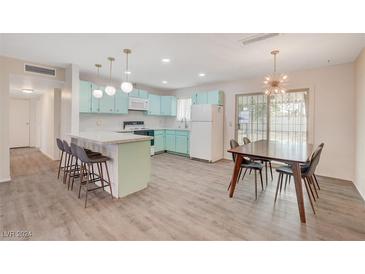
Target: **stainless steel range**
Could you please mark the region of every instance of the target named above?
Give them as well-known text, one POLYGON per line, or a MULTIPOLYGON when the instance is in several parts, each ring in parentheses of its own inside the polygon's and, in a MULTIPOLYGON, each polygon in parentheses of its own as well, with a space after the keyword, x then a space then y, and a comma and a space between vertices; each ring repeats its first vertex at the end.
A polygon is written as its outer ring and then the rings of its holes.
MULTIPOLYGON (((154 137, 154 130, 151 129, 147 129, 144 124, 144 121, 127 121, 123 122, 123 130, 132 132, 137 135, 142 135, 154 137)), ((151 155, 154 155, 154 139, 152 139, 151 142, 151 155)))

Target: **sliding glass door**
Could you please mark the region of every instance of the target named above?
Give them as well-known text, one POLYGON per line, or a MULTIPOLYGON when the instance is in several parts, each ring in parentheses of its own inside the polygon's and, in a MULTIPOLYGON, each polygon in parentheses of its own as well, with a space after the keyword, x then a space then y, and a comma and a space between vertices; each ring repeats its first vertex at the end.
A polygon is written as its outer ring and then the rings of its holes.
POLYGON ((263 94, 244 94, 236 95, 236 139, 241 145, 243 142, 243 137, 247 137, 252 141, 266 139, 283 142, 307 143, 308 121, 308 112, 309 106, 308 90, 293 90, 283 94, 275 95, 269 97, 263 94))

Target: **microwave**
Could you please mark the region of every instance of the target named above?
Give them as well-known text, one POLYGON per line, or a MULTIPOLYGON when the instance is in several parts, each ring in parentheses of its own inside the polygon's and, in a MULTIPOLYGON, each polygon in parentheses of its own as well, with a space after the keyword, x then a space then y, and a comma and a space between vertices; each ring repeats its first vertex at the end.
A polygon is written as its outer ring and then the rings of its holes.
POLYGON ((131 110, 135 110, 148 111, 149 107, 149 101, 148 99, 144 99, 135 97, 131 97, 129 98, 129 102, 128 109, 131 110))

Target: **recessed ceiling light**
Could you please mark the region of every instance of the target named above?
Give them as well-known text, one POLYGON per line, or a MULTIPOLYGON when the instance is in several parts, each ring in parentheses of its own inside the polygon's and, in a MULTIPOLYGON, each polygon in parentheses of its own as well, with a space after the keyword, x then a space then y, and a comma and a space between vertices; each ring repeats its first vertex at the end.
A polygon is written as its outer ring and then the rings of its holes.
POLYGON ((22 92, 25 93, 30 94, 34 92, 33 89, 22 89, 22 92))
POLYGON ((126 74, 130 75, 131 73, 131 71, 125 71, 125 75, 126 74))
POLYGON ((205 77, 207 75, 204 73, 199 73, 199 77, 205 77))
POLYGON ((167 84, 168 82, 164 80, 162 82, 163 84, 167 84))
POLYGON ((161 61, 164 63, 169 63, 172 61, 168 58, 163 58, 161 61))

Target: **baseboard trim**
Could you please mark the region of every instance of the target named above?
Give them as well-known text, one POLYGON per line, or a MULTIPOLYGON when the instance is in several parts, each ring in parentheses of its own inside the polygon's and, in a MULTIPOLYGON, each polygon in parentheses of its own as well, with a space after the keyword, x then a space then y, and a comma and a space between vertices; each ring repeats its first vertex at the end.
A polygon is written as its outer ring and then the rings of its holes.
POLYGON ((10 176, 9 178, 1 179, 0 178, 0 183, 4 183, 12 181, 11 180, 10 176))

